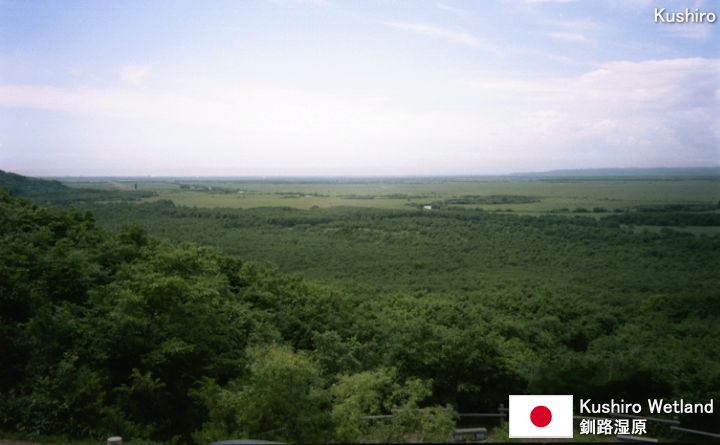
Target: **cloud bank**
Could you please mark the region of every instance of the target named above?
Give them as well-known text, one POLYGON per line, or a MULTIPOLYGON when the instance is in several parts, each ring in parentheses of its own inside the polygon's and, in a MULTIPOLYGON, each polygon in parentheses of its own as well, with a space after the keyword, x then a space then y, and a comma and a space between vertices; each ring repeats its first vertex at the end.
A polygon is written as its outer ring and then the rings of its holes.
MULTIPOLYGON (((577 167, 597 160, 606 166, 717 165, 720 155, 720 59, 689 58, 632 62, 619 61, 600 64, 597 69, 569 78, 530 78, 504 73, 490 73, 448 86, 441 94, 418 90, 412 106, 402 96, 337 93, 252 84, 202 90, 188 95, 141 88, 61 88, 44 85, 0 85, 0 108, 44 110, 76 116, 91 116, 103 122, 97 129, 82 136, 92 139, 92 146, 114 150, 124 148, 129 155, 150 151, 177 170, 191 166, 232 165, 259 168, 278 166, 324 166, 339 173, 356 167, 359 174, 464 173, 497 173, 544 165, 551 167, 577 167), (438 108, 431 105, 445 96, 462 97, 450 106, 438 108), (201 146, 218 147, 210 160, 201 146), (109 138, 102 135, 107 131, 125 136, 109 138), (163 128, 162 138, 154 129, 163 128)), ((40 154, 50 160, 53 154, 45 152, 40 154)))

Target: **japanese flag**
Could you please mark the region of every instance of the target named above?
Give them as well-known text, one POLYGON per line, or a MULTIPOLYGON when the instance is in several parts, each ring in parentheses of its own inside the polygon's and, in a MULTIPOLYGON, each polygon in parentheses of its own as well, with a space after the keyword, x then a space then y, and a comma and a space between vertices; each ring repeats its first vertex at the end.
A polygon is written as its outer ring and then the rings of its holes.
POLYGON ((509 395, 509 438, 573 438, 573 395, 509 395))

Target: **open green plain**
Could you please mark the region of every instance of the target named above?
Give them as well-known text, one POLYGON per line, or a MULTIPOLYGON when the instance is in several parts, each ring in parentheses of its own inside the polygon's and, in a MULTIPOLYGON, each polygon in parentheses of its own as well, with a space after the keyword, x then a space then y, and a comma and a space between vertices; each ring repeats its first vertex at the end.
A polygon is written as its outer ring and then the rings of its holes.
POLYGON ((463 207, 526 213, 600 208, 611 211, 642 205, 656 205, 672 203, 716 203, 720 198, 720 179, 716 178, 566 178, 536 179, 505 177, 480 179, 474 178, 457 178, 427 177, 389 179, 377 178, 317 180, 306 179, 230 180, 217 181, 184 179, 163 181, 155 179, 134 180, 100 179, 92 181, 65 179, 64 184, 74 187, 132 190, 135 183, 139 191, 154 191, 158 195, 146 201, 171 200, 175 205, 208 208, 290 207, 300 209, 309 209, 315 206, 322 208, 342 206, 393 209, 406 209, 414 205, 429 205, 435 202, 466 196, 483 196, 512 195, 533 197, 535 202, 496 204, 459 204, 463 207))

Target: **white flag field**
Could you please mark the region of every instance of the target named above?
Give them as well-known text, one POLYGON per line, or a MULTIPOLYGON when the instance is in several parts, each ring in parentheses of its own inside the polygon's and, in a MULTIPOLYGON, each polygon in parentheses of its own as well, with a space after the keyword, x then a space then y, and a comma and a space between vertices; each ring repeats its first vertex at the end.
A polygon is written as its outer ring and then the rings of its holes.
POLYGON ((509 395, 509 438, 573 438, 573 395, 509 395))

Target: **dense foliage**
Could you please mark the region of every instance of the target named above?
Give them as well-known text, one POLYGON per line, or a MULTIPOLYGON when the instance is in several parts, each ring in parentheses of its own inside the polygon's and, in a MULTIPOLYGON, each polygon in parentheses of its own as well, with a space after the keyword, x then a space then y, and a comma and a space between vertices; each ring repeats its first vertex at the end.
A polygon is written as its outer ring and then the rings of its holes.
POLYGON ((360 303, 337 293, 193 244, 173 245, 150 238, 136 225, 111 236, 95 226, 92 214, 43 208, 0 191, 0 226, 2 259, 0 263, 0 353, 4 362, 0 372, 0 422, 4 428, 20 431, 98 437, 119 433, 126 437, 204 442, 235 437, 248 437, 306 441, 371 438, 401 438, 409 431, 430 438, 447 438, 453 424, 452 412, 417 405, 430 394, 431 380, 407 379, 393 370, 391 358, 383 359, 376 343, 372 361, 364 363, 353 335, 353 307, 360 303), (372 429, 357 426, 356 412, 363 407, 374 413, 393 403, 423 422, 408 425, 399 421, 372 429), (367 404, 355 406, 343 396, 342 387, 357 379, 367 379, 367 404), (376 374, 356 374, 372 366, 376 374))
MULTIPOLYGON (((718 395, 720 376, 717 315, 720 311, 720 237, 691 234, 669 230, 637 233, 610 215, 602 218, 551 215, 536 217, 458 209, 436 211, 336 208, 305 211, 283 208, 241 210, 176 207, 169 202, 97 207, 98 217, 109 225, 137 220, 162 237, 213 244, 249 259, 271 261, 285 271, 296 272, 340 287, 363 301, 352 317, 357 329, 341 332, 341 340, 361 348, 366 362, 373 363, 375 351, 390 352, 401 374, 434 379, 434 400, 467 410, 492 409, 511 392, 571 393, 598 398, 624 397, 641 400, 649 396, 682 397, 699 400, 718 395)), ((665 208, 622 213, 629 215, 663 215, 683 209, 665 208)), ((712 420, 689 417, 684 421, 711 424, 712 420)), ((325 366, 337 366, 338 357, 325 366)), ((706 215, 695 209, 689 215, 706 215)))
MULTIPOLYGON (((720 236, 697 236, 670 230, 636 233, 611 215, 603 218, 550 214, 538 217, 449 208, 438 211, 333 208, 303 211, 281 208, 243 210, 178 208, 170 202, 95 205, 92 213, 44 208, 5 193, 0 196, 0 252, 0 353, 8 365, 0 368, 0 421, 4 428, 85 436, 121 434, 128 438, 208 442, 213 440, 248 437, 292 441, 445 440, 454 423, 453 412, 439 407, 449 404, 458 412, 495 410, 512 393, 572 393, 579 397, 644 401, 649 396, 703 401, 720 397, 720 273, 720 236), (366 421, 359 417, 387 413, 396 405, 392 421, 366 421), (321 287, 288 272, 297 272, 335 287, 321 287), (158 241, 134 223, 147 227, 148 232, 173 241, 158 241), (249 261, 271 261, 279 269, 249 261), (221 247, 222 251, 185 241, 221 247)), ((682 425, 711 427, 718 417, 687 416, 682 425)), ((663 208, 639 213, 650 215, 688 210, 663 208)), ((708 209, 690 209, 699 216, 708 209)))

